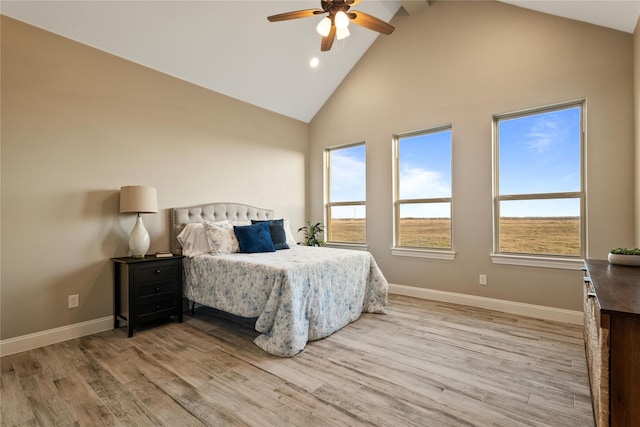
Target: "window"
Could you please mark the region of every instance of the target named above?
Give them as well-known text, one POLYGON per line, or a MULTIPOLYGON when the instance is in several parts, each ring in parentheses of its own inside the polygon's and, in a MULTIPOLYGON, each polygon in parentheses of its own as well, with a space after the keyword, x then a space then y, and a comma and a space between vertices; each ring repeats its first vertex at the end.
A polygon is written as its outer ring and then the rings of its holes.
POLYGON ((496 155, 494 215, 495 227, 495 252, 502 254, 515 254, 572 257, 582 257, 584 253, 584 244, 583 141, 582 123, 583 101, 494 117, 495 151, 496 155))
POLYGON ((326 215, 327 219, 326 236, 328 243, 339 243, 362 244, 366 243, 366 180, 365 143, 359 144, 339 147, 326 150, 327 182, 327 195, 326 215))
POLYGON ((450 125, 420 132, 395 136, 395 179, 396 183, 395 194, 395 247, 400 248, 410 248, 448 250, 452 249, 451 207, 452 199, 452 169, 451 146, 452 131, 450 125))

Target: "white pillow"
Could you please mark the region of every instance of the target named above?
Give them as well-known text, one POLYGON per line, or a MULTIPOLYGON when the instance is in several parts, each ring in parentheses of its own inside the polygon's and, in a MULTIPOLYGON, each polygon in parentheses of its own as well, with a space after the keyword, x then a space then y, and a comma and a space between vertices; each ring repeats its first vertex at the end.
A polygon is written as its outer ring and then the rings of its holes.
POLYGON ((177 237, 177 239, 182 248, 182 254, 189 257, 193 257, 198 255, 210 253, 210 248, 209 243, 205 234, 204 228, 202 223, 192 223, 185 226, 185 227, 177 237))
POLYGON ((234 232, 233 225, 230 221, 224 220, 226 221, 214 222, 203 222, 204 232, 210 248, 210 253, 214 255, 219 254, 226 254, 239 252, 240 248, 239 243, 234 232))
POLYGON ((291 248, 296 247, 297 243, 293 234, 290 228, 289 220, 284 218, 283 225, 285 232, 287 245, 291 248))

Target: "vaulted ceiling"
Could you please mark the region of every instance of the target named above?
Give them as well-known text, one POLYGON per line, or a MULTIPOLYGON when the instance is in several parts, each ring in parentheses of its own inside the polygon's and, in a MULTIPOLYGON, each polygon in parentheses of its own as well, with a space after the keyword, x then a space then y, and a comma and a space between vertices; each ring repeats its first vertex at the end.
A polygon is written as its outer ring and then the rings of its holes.
MULTIPOLYGON (((308 123, 378 36, 375 32, 350 24, 351 36, 335 43, 329 52, 320 52, 320 37, 314 29, 321 17, 313 17, 273 23, 267 22, 267 16, 288 11, 321 7, 319 0, 213 0, 121 1, 1 0, 0 12, 5 15, 226 95, 308 123), (308 64, 313 57, 319 58, 319 65, 314 69, 308 64)), ((511 4, 632 33, 640 13, 640 0, 560 0, 540 1, 504 0, 511 4)), ((388 22, 398 13, 427 13, 430 2, 423 0, 365 0, 353 7, 388 22)))

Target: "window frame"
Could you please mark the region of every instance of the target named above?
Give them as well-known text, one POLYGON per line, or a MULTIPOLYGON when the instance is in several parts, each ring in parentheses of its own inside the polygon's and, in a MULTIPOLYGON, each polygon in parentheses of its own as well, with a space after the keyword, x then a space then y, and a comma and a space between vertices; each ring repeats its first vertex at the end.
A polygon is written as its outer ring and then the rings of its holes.
POLYGON ((395 134, 393 136, 393 224, 393 242, 392 255, 449 260, 455 260, 453 224, 453 128, 451 123, 418 130, 395 134), (400 147, 402 138, 407 138, 424 135, 433 134, 446 131, 450 132, 450 155, 449 153, 450 168, 451 196, 447 197, 442 197, 407 199, 400 199, 400 147), (450 245, 448 248, 405 246, 399 245, 400 229, 400 210, 402 205, 419 204, 430 204, 432 203, 449 203, 449 209, 450 227, 449 231, 450 245))
POLYGON ((586 223, 586 173, 585 162, 586 140, 586 99, 581 99, 522 110, 494 115, 492 120, 493 144, 493 241, 493 251, 491 258, 494 263, 555 268, 576 269, 580 268, 586 255, 586 240, 587 236, 586 223), (534 116, 540 114, 569 109, 579 107, 579 146, 580 191, 566 192, 530 193, 500 195, 500 142, 499 125, 501 120, 534 116), (506 201, 562 200, 570 198, 579 200, 580 210, 579 224, 580 230, 580 254, 576 255, 512 252, 500 252, 500 203, 506 201))
POLYGON ((325 176, 324 180, 325 184, 325 196, 324 194, 325 204, 324 212, 325 220, 325 238, 327 245, 332 246, 359 247, 366 247, 367 243, 366 222, 367 218, 366 207, 366 176, 367 172, 366 167, 366 153, 367 149, 365 141, 344 144, 328 147, 324 149, 325 176), (333 202, 331 200, 331 152, 338 150, 350 148, 363 146, 365 151, 365 200, 359 201, 333 202), (331 208, 343 206, 363 206, 365 211, 365 238, 364 242, 348 242, 334 241, 328 240, 331 233, 331 208))

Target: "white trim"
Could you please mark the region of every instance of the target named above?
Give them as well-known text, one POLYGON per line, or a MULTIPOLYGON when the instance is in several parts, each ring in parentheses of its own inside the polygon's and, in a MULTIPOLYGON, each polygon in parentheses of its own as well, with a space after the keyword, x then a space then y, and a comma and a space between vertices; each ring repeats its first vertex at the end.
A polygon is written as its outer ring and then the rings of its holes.
MULTIPOLYGON (((396 294, 477 307, 543 319, 580 325, 583 324, 583 312, 490 298, 402 285, 389 284, 389 292, 396 294)), ((101 318, 61 327, 0 341, 0 356, 5 356, 64 341, 113 329, 113 315, 101 318)))
POLYGON ((447 260, 454 260, 457 252, 442 250, 430 250, 422 249, 400 248, 391 248, 392 255, 398 256, 413 257, 434 259, 447 260))
POLYGON ((368 251, 368 245, 364 244, 342 243, 335 243, 327 242, 326 245, 327 247, 341 249, 348 249, 364 251, 368 251))
POLYGON ((391 293, 419 298, 465 305, 531 317, 542 319, 579 325, 583 325, 583 312, 517 302, 464 294, 393 284, 389 284, 389 292, 391 293))
POLYGON ((112 329, 114 325, 114 316, 109 316, 88 321, 65 326, 21 336, 7 339, 0 341, 0 356, 5 356, 64 341, 112 329))
POLYGON ((490 254, 491 259, 494 264, 502 264, 524 266, 561 269, 580 270, 584 265, 584 259, 578 259, 555 258, 547 257, 540 257, 516 255, 494 254, 490 254))

